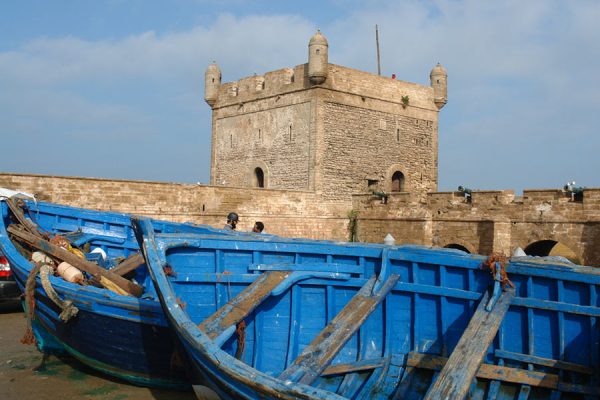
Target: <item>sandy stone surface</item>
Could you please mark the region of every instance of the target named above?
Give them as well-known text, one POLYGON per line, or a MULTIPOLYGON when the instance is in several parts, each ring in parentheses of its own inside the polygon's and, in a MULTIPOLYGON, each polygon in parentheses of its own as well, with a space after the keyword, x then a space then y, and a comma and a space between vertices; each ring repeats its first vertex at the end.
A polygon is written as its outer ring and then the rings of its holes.
POLYGON ((6 400, 45 399, 69 399, 138 400, 152 399, 187 400, 196 399, 192 392, 181 392, 144 388, 131 385, 101 374, 83 365, 71 358, 58 358, 52 355, 46 358, 33 346, 27 346, 19 343, 27 324, 19 302, 0 302, 0 399, 6 400))

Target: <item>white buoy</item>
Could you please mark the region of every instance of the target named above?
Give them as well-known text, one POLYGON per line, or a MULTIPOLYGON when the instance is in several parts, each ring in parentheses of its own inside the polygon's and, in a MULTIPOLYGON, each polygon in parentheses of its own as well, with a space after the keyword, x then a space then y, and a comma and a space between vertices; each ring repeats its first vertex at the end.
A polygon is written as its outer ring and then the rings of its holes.
POLYGON ((31 259, 34 262, 53 265, 54 264, 52 260, 49 256, 42 252, 38 251, 37 251, 32 254, 31 259))
POLYGON ((387 245, 391 246, 395 245, 395 239, 389 232, 384 239, 384 244, 387 245))
POLYGON ((78 283, 80 284, 84 282, 84 277, 81 271, 67 262, 63 262, 58 265, 57 269, 57 273, 65 280, 72 283, 78 283))

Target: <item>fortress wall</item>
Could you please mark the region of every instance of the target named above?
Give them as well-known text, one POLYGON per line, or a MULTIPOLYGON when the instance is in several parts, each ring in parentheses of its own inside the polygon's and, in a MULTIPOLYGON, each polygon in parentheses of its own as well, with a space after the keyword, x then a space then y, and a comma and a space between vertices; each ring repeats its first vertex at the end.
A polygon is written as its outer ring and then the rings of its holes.
POLYGON ((222 227, 225 223, 225 216, 231 211, 239 212, 241 221, 238 227, 242 230, 250 230, 257 219, 264 222, 269 233, 290 237, 304 237, 308 238, 346 240, 348 236, 347 226, 348 222, 347 213, 349 205, 341 203, 325 203, 316 198, 314 193, 240 188, 226 188, 201 185, 72 177, 20 174, 0 173, 0 187, 34 193, 39 200, 47 201, 79 207, 101 210, 118 211, 161 219, 182 222, 188 221, 222 227))
POLYGON ((324 155, 321 165, 322 171, 322 188, 324 198, 339 199, 349 196, 354 193, 364 193, 371 189, 390 192, 392 175, 395 171, 401 171, 405 178, 405 191, 424 193, 437 189, 437 160, 433 155, 437 153, 437 114, 435 120, 418 119, 402 115, 402 111, 388 112, 344 104, 344 99, 324 97, 322 108, 324 131, 323 139, 324 155), (375 188, 367 187, 367 178, 380 181, 375 188))
POLYGON ((217 156, 213 166, 214 184, 220 186, 254 187, 254 170, 258 167, 262 169, 266 177, 265 187, 272 189, 292 188, 296 190, 307 190, 311 188, 312 167, 310 161, 311 155, 314 151, 310 144, 314 142, 313 107, 307 92, 271 97, 233 106, 223 107, 214 111, 213 144, 217 156))
MULTIPOLYGON (((398 244, 407 243, 442 246, 458 244, 475 253, 487 254, 494 250, 509 254, 517 247, 523 247, 540 240, 554 240, 570 248, 583 264, 600 266, 600 217, 599 213, 600 189, 586 189, 582 201, 573 201, 560 190, 527 190, 521 198, 510 191, 475 192, 470 203, 459 193, 431 193, 425 197, 410 193, 391 194, 385 202, 371 195, 354 195, 352 208, 358 212, 356 233, 360 241, 381 243, 386 234, 391 232, 398 244)), ((288 237, 304 237, 322 239, 348 240, 348 202, 325 201, 318 195, 310 192, 220 187, 186 184, 21 174, 0 173, 0 186, 35 193, 38 199, 80 207, 124 212, 180 222, 189 221, 222 227, 227 213, 234 210, 241 215, 240 230, 250 230, 255 220, 263 220, 268 232, 288 237)))
POLYGON ((522 196, 515 196, 513 191, 490 191, 474 192, 470 201, 458 192, 438 193, 429 193, 425 200, 410 194, 391 194, 386 203, 370 195, 353 195, 353 209, 358 212, 358 237, 361 241, 380 242, 387 233, 392 233, 398 243, 413 243, 440 246, 457 243, 475 253, 486 254, 496 250, 510 255, 516 247, 524 248, 533 243, 545 240, 557 241, 572 250, 580 262, 589 265, 600 266, 600 249, 597 245, 600 239, 600 189, 585 189, 582 200, 574 201, 561 190, 525 190, 522 196), (413 231, 408 237, 402 231, 411 222, 413 231))

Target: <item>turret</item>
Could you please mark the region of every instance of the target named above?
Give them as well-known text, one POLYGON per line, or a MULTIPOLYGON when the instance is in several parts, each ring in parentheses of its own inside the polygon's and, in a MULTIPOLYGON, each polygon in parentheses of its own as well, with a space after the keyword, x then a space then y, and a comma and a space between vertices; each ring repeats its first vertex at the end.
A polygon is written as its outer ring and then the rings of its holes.
POLYGON ((434 91, 434 102, 439 110, 447 103, 447 70, 438 63, 431 71, 430 76, 431 86, 434 91))
POLYGON ((308 74, 311 84, 321 84, 327 79, 328 61, 328 44, 327 39, 323 36, 319 30, 310 40, 309 47, 308 74))
POLYGON ((205 101, 212 107, 215 103, 218 97, 218 93, 221 82, 221 72, 215 61, 207 67, 205 74, 205 101))

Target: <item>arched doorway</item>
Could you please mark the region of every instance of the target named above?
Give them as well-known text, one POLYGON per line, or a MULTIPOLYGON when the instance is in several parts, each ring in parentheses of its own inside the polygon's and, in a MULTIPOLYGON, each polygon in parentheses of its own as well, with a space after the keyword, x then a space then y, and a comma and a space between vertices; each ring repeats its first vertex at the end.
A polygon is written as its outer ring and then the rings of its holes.
POLYGON ((455 249, 463 251, 470 254, 470 251, 465 247, 459 244, 452 243, 445 246, 443 247, 446 248, 455 249))
POLYGON ((560 256, 566 258, 570 261, 576 264, 580 264, 581 261, 575 252, 567 246, 562 243, 558 242, 554 240, 542 240, 540 241, 534 242, 525 247, 524 251, 527 255, 536 256, 560 256))
POLYGON ((394 192, 401 192, 405 191, 405 181, 404 174, 400 171, 396 171, 392 176, 392 182, 391 191, 394 192))
POLYGON ((255 187, 262 188, 264 188, 264 174, 263 170, 259 167, 258 167, 254 169, 255 181, 255 187))

